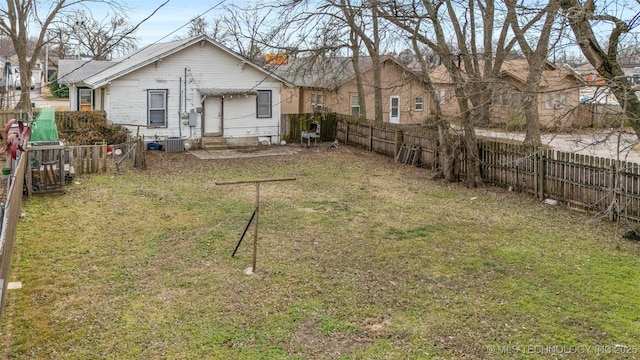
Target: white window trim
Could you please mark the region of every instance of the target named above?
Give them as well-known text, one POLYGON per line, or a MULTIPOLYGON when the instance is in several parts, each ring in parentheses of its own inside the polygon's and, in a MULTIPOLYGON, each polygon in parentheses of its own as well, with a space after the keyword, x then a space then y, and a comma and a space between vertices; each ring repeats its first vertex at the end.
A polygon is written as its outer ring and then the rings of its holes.
POLYGON ((354 116, 354 108, 355 110, 357 108, 358 113, 357 117, 361 115, 361 111, 359 103, 359 95, 353 94, 350 95, 351 109, 351 115, 354 116), (356 102, 354 104, 354 100, 355 98, 356 102))
MULTIPOLYGON (((258 95, 256 97, 256 118, 272 118, 273 114, 272 103, 272 91, 270 90, 259 90, 257 91, 258 95), (267 104, 260 104, 261 93, 263 96, 268 93, 268 105, 267 104), (268 114, 265 114, 261 113, 261 106, 265 107, 263 106, 267 105, 268 107, 268 114)), ((267 110, 266 108, 262 110, 267 110)))
POLYGON ((78 88, 77 94, 78 98, 78 110, 80 111, 82 108, 83 103, 82 102, 82 93, 86 91, 88 91, 90 95, 89 103, 90 107, 90 111, 94 109, 94 104, 93 106, 94 101, 94 97, 93 90, 89 88, 78 88))
POLYGON ((168 99, 168 89, 148 89, 147 92, 147 125, 151 127, 167 127, 168 99), (164 103, 162 108, 151 108, 151 94, 162 94, 164 98, 164 103), (164 115, 163 124, 151 124, 151 112, 154 111, 160 111, 160 110, 164 111, 164 115))

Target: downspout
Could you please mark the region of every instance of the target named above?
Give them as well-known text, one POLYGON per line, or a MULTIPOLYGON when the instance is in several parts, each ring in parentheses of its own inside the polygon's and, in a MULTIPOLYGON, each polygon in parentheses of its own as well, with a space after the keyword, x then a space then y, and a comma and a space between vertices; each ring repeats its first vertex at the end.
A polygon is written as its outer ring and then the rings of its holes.
POLYGON ((182 78, 179 78, 179 113, 178 120, 179 136, 181 140, 182 138, 182 133, 181 129, 182 125, 182 91, 181 87, 182 83, 182 78))
MULTIPOLYGON (((187 112, 187 67, 185 67, 184 82, 184 111, 187 112)), ((182 135, 180 131, 180 138, 182 138, 182 135)))
POLYGON ((206 109, 204 106, 205 101, 207 97, 207 95, 203 95, 201 100, 201 104, 202 111, 200 115, 201 117, 200 137, 203 137, 205 132, 205 117, 206 109))
POLYGON ((187 112, 187 67, 185 67, 184 84, 184 111, 187 112))
POLYGON ((224 99, 224 95, 222 95, 221 98, 221 109, 220 114, 221 132, 223 138, 224 136, 224 99))

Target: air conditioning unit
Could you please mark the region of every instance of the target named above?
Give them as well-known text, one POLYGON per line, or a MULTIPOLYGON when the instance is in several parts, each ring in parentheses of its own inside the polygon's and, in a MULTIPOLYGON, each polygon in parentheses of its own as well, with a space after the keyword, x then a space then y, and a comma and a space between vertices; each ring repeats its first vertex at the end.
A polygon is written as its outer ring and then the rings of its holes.
POLYGON ((184 151, 184 144, 183 139, 182 139, 178 137, 170 137, 165 140, 165 151, 168 152, 180 152, 184 151))

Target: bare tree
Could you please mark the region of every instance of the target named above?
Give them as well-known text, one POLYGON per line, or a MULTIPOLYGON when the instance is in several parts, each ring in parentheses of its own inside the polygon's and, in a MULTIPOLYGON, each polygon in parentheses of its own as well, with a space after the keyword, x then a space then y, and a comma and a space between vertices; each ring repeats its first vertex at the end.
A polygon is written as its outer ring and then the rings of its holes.
POLYGON ((205 35, 209 33, 209 25, 206 20, 202 17, 193 17, 190 21, 187 37, 193 37, 201 35, 205 35))
POLYGON ((350 39, 352 47, 352 61, 355 75, 356 79, 356 83, 358 94, 358 101, 360 116, 366 119, 367 113, 366 100, 366 96, 364 86, 362 79, 362 70, 360 66, 360 38, 357 32, 351 30, 350 35, 350 39))
MULTIPOLYGON (((596 13, 596 6, 594 0, 587 0, 584 4, 576 0, 559 0, 565 16, 569 23, 575 36, 577 44, 586 58, 606 82, 622 107, 635 133, 640 137, 640 101, 618 61, 618 53, 621 37, 637 26, 640 19, 640 14, 636 13, 627 21, 623 21, 619 15, 610 13, 596 13), (608 43, 606 47, 599 41, 594 30, 595 23, 606 23, 612 26, 608 36, 608 43)), ((610 7, 604 7, 606 11, 610 7)), ((602 27, 597 31, 603 31, 602 27)))
POLYGON ((522 105, 526 121, 526 131, 524 143, 536 147, 541 146, 539 117, 538 110, 538 94, 543 71, 549 52, 550 38, 559 9, 559 3, 555 0, 550 0, 544 8, 534 13, 532 18, 522 27, 519 22, 526 19, 526 12, 533 10, 531 3, 516 4, 516 0, 506 0, 508 11, 507 20, 511 23, 511 28, 526 59, 529 67, 524 91, 522 95, 522 105), (544 20, 542 27, 538 29, 537 44, 533 45, 535 38, 526 37, 526 33, 544 15, 544 20), (520 17, 516 12, 518 8, 521 12, 520 17))
POLYGON ((277 38, 284 34, 277 24, 273 26, 273 19, 277 16, 272 8, 260 7, 255 7, 240 8, 236 6, 225 7, 226 14, 221 21, 225 30, 224 40, 227 45, 238 52, 241 55, 257 62, 263 62, 264 55, 273 44, 278 44, 277 38))
MULTIPOLYGON (((431 67, 431 57, 427 54, 432 52, 427 48, 421 47, 418 41, 418 36, 411 36, 412 42, 413 50, 420 65, 423 81, 431 96, 434 108, 433 119, 433 124, 438 132, 438 145, 441 156, 441 167, 439 171, 439 177, 443 178, 451 182, 457 181, 457 175, 455 171, 455 159, 457 155, 455 149, 458 149, 458 145, 452 133, 450 122, 446 119, 442 117, 442 113, 439 94, 432 81, 429 74, 431 67)), ((420 33, 420 24, 418 23, 413 32, 420 33)))
POLYGON ((118 7, 118 3, 110 1, 94 0, 56 0, 48 1, 26 0, 8 0, 5 6, 0 7, 0 31, 10 37, 18 57, 18 62, 20 70, 21 90, 20 99, 16 107, 29 111, 31 107, 30 92, 32 70, 37 62, 41 52, 47 41, 46 36, 49 28, 56 17, 75 7, 98 2, 109 4, 112 7, 118 7), (29 30, 38 27, 35 46, 32 52, 27 47, 29 36, 29 30))
POLYGON ((133 28, 123 16, 107 14, 103 19, 99 20, 92 18, 90 13, 81 8, 65 16, 65 20, 54 24, 49 32, 53 43, 57 43, 60 48, 67 52, 62 55, 67 57, 71 52, 80 57, 89 57, 94 60, 109 60, 114 57, 128 53, 136 48, 137 44, 133 28))
POLYGON ((420 43, 429 47, 438 55, 452 80, 459 111, 458 120, 464 133, 467 167, 466 181, 468 186, 475 186, 482 183, 478 150, 475 134, 475 127, 479 124, 487 124, 489 119, 493 85, 504 61, 515 43, 515 39, 507 40, 509 23, 505 21, 498 27, 499 32, 495 35, 496 5, 495 0, 470 0, 460 3, 450 0, 435 1, 427 0, 416 0, 410 3, 398 4, 394 1, 385 4, 384 17, 412 35, 420 43), (414 30, 418 28, 423 29, 419 32, 414 30))
MULTIPOLYGON (((378 10, 377 0, 364 1, 362 4, 355 5, 349 0, 340 0, 339 7, 344 15, 344 19, 357 39, 360 39, 365 46, 372 60, 372 66, 374 93, 374 117, 377 122, 383 122, 382 90, 381 77, 380 34, 378 10), (368 24, 371 28, 367 29, 368 24)), ((361 103, 363 97, 360 93, 361 103)), ((354 49, 354 54, 358 53, 354 49)))

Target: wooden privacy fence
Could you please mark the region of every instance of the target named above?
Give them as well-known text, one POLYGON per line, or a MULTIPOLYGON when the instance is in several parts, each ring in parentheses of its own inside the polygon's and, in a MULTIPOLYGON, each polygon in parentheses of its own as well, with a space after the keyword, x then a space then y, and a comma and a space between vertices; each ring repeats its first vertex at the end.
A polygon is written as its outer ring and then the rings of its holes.
POLYGON ((336 132, 336 139, 348 145, 360 147, 365 149, 392 157, 396 157, 403 145, 410 146, 415 145, 420 147, 419 157, 419 161, 421 167, 437 168, 437 133, 430 129, 414 125, 401 125, 385 123, 376 124, 359 121, 350 121, 345 118, 340 118, 337 123, 336 132))
POLYGON ((0 205, 0 209, 2 213, 2 229, 0 233, 0 288, 2 292, 0 296, 0 325, 2 322, 2 318, 4 311, 6 299, 6 294, 13 251, 14 244, 16 239, 18 223, 20 217, 23 195, 24 178, 27 161, 27 157, 22 152, 16 164, 16 170, 7 181, 8 186, 6 202, 0 205))
MULTIPOLYGON (((528 193, 542 200, 548 198, 557 200, 575 208, 589 212, 605 215, 612 220, 626 219, 640 222, 640 164, 586 155, 563 152, 544 148, 532 149, 521 144, 500 139, 486 138, 478 138, 478 145, 481 174, 484 181, 490 183, 528 193)), ((411 163, 424 168, 437 169, 441 168, 438 146, 438 137, 436 131, 425 127, 367 123, 340 118, 337 122, 336 137, 342 143, 362 148, 399 159, 412 159, 411 163)), ((462 175, 467 174, 464 148, 460 147, 457 151, 456 164, 462 175)))
POLYGON ((333 113, 310 113, 308 114, 289 114, 281 116, 281 138, 290 143, 300 142, 302 131, 308 131, 312 122, 316 122, 320 127, 320 141, 331 141, 335 140, 337 120, 340 115, 333 113))

